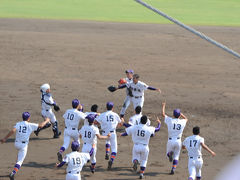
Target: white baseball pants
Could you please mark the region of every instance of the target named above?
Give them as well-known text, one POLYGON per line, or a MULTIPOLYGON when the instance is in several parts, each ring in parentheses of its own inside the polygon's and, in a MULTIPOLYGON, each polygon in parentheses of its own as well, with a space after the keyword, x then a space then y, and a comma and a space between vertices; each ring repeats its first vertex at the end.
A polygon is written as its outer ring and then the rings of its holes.
POLYGON ((43 117, 46 118, 46 117, 50 119, 50 121, 52 124, 56 122, 57 121, 56 118, 55 114, 53 113, 52 109, 46 110, 42 109, 42 111, 41 112, 43 117))
POLYGON ((78 130, 76 127, 74 130, 71 128, 65 128, 64 133, 64 141, 63 146, 66 150, 68 148, 72 138, 74 141, 78 141, 80 145, 80 140, 78 130))
POLYGON ((172 152, 173 152, 173 159, 175 160, 179 160, 180 153, 182 144, 180 137, 179 139, 175 138, 171 138, 173 139, 169 139, 167 143, 167 153, 172 152))
POLYGON ((79 174, 75 174, 67 173, 66 176, 66 180, 81 180, 81 176, 79 172, 79 174))
POLYGON ((132 154, 132 162, 136 159, 140 162, 140 166, 142 167, 146 167, 148 159, 149 151, 149 147, 148 145, 138 144, 134 144, 132 154))
POLYGON ((124 101, 124 103, 120 112, 120 115, 124 115, 127 109, 131 102, 131 97, 127 95, 124 101))
POLYGON ((137 97, 139 98, 133 97, 131 97, 131 100, 133 104, 134 108, 134 111, 136 107, 139 106, 143 107, 144 101, 144 96, 141 97, 137 97))
MULTIPOLYGON (((90 152, 92 148, 92 144, 88 143, 83 143, 82 149, 82 153, 83 152, 89 153, 90 152)), ((91 157, 90 158, 91 163, 96 163, 96 156, 97 148, 97 144, 95 144, 94 152, 93 153, 91 157)))
MULTIPOLYGON (((113 132, 112 132, 110 137, 107 141, 106 139, 106 144, 110 144, 111 148, 111 152, 113 152, 117 153, 117 147, 118 149, 117 142, 117 136, 115 131, 113 132)), ((107 136, 108 132, 107 134, 105 130, 102 134, 103 136, 107 136)))
POLYGON ((195 180, 196 177, 201 177, 201 169, 203 164, 203 160, 201 156, 197 157, 189 157, 188 163, 189 177, 190 177, 194 180, 195 180))
POLYGON ((15 146, 18 151, 17 160, 17 162, 15 162, 21 166, 26 156, 28 147, 28 142, 22 143, 24 142, 19 141, 21 142, 15 141, 15 146))

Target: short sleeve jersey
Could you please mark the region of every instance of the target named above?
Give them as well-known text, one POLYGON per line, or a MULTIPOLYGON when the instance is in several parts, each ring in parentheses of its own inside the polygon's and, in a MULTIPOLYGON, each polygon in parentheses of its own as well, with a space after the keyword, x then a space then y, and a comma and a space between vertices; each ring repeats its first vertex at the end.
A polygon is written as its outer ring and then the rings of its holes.
POLYGON ((52 96, 51 93, 42 93, 41 98, 42 109, 47 110, 51 109, 52 105, 53 103, 54 105, 54 101, 52 96))
POLYGON ((169 138, 173 138, 176 137, 174 138, 180 137, 181 139, 183 131, 186 125, 186 121, 187 120, 183 119, 172 118, 166 115, 165 118, 165 124, 167 124, 168 128, 168 136, 169 138))
POLYGON ((85 125, 80 129, 79 134, 81 134, 82 138, 82 139, 84 143, 95 144, 97 143, 97 139, 96 134, 99 134, 99 129, 96 127, 92 125, 91 126, 89 125, 85 125))
POLYGON ((144 96, 144 90, 147 90, 148 86, 148 84, 147 86, 144 82, 138 81, 139 82, 135 84, 134 82, 128 83, 126 85, 128 89, 129 87, 132 91, 133 96, 144 96))
POLYGON ((75 151, 74 151, 70 153, 65 156, 63 160, 65 162, 68 164, 67 168, 67 172, 71 171, 72 172, 74 173, 79 172, 81 171, 83 166, 87 163, 88 160, 90 160, 90 156, 89 153, 85 153, 81 152, 82 153, 75 151))
POLYGON ((96 118, 96 122, 97 120, 101 125, 101 129, 105 131, 106 133, 110 133, 108 132, 116 130, 117 125, 121 122, 121 120, 118 114, 110 110, 108 111, 107 111, 101 114, 101 115, 96 118))
POLYGON ((34 123, 30 123, 26 121, 23 121, 19 122, 13 127, 16 128, 16 141, 23 141, 28 142, 29 140, 29 138, 32 132, 37 130, 38 128, 38 124, 34 123))
MULTIPOLYGON (((142 116, 141 112, 140 114, 136 114, 131 117, 130 116, 129 123, 131 125, 136 125, 140 124, 140 120, 142 116)), ((151 122, 148 118, 146 125, 149 126, 150 126, 151 122)))
POLYGON ((63 117, 65 120, 65 125, 68 129, 70 127, 73 128, 78 128, 78 127, 80 120, 84 120, 86 116, 83 112, 81 112, 76 109, 68 109, 63 116, 63 117))
POLYGON ((183 144, 186 148, 188 152, 188 156, 191 157, 195 157, 200 156, 202 155, 201 150, 202 148, 201 143, 204 143, 204 138, 203 138, 198 135, 192 135, 194 136, 190 136, 186 138, 183 142, 183 144))
POLYGON ((135 125, 130 127, 126 129, 126 131, 128 135, 132 135, 132 140, 134 144, 143 144, 148 145, 149 143, 150 137, 155 133, 155 129, 154 127, 141 124, 137 125, 135 125))

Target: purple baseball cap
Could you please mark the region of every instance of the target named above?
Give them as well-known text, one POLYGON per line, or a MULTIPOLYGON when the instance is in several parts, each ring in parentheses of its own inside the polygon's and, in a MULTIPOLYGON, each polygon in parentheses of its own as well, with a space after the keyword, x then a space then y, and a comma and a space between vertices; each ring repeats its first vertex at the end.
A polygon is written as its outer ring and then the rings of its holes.
POLYGON ((113 102, 107 102, 106 106, 108 110, 109 110, 113 108, 114 104, 113 102))
POLYGON ((131 69, 127 70, 126 69, 125 73, 129 73, 134 74, 134 71, 131 69))
POLYGON ((71 145, 72 152, 73 151, 78 151, 80 147, 80 145, 77 141, 73 141, 71 145))
POLYGON ((74 99, 72 102, 72 106, 73 108, 77 108, 77 107, 80 103, 81 102, 77 99, 74 99))
POLYGON ((95 118, 96 118, 96 115, 94 114, 89 114, 88 116, 87 114, 86 120, 87 118, 89 123, 93 123, 95 118))
POLYGON ((181 113, 180 109, 174 109, 173 114, 175 118, 178 118, 181 114, 181 113))
POLYGON ((28 120, 29 116, 30 118, 30 113, 28 112, 23 112, 22 114, 22 118, 24 121, 28 120))

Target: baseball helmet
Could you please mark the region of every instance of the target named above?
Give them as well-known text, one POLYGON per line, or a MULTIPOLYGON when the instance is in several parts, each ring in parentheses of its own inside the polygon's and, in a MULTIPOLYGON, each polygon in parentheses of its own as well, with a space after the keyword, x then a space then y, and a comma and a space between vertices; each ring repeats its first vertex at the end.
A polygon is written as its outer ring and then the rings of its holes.
POLYGON ((27 119, 30 117, 30 113, 28 112, 24 112, 23 111, 22 116, 23 121, 29 120, 27 119))
POLYGON ((73 99, 75 100, 72 100, 72 106, 73 108, 77 108, 80 103, 81 102, 77 99, 73 99))
POLYGON ((77 141, 73 141, 71 145, 72 152, 73 151, 78 151, 80 147, 80 145, 77 141))
POLYGON ((93 123, 96 116, 95 114, 90 114, 88 115, 87 115, 86 119, 88 119, 88 121, 91 125, 93 123))
POLYGON ((40 88, 40 91, 46 93, 47 90, 50 89, 50 85, 46 83, 47 84, 43 84, 40 88))
POLYGON ((175 118, 180 118, 178 117, 182 114, 181 113, 180 109, 174 109, 173 114, 175 118))

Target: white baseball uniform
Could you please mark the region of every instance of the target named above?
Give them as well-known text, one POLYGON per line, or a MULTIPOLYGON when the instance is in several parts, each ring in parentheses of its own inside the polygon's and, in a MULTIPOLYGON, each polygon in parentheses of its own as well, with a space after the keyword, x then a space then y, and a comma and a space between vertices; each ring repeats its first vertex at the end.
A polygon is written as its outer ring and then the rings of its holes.
POLYGON ((107 136, 110 132, 111 134, 110 139, 108 140, 106 140, 106 144, 110 144, 111 146, 112 152, 118 153, 117 152, 117 141, 116 128, 119 123, 121 123, 121 120, 118 114, 110 110, 103 113, 95 119, 100 123, 101 127, 103 136, 107 136))
POLYGON ((132 135, 132 140, 134 144, 132 152, 132 160, 133 162, 136 158, 140 163, 141 168, 142 167, 146 167, 148 158, 149 150, 149 146, 148 146, 151 135, 152 135, 155 133, 155 129, 154 127, 141 124, 137 125, 135 125, 130 127, 126 129, 126 131, 128 135, 132 135))
POLYGON ((189 178, 190 176, 193 180, 194 179, 197 177, 201 177, 201 170, 203 163, 202 155, 201 150, 202 148, 201 143, 204 143, 204 138, 203 138, 198 135, 194 135, 187 137, 183 142, 183 144, 186 148, 187 149, 189 158, 188 162, 189 178))
POLYGON ((172 118, 166 115, 165 118, 165 124, 167 124, 168 128, 168 138, 167 149, 167 153, 169 152, 173 152, 173 158, 174 160, 178 160, 180 155, 181 145, 181 140, 182 134, 187 122, 185 119, 172 118))
POLYGON ((84 120, 86 116, 83 112, 81 112, 76 109, 68 109, 63 116, 63 117, 65 120, 64 140, 63 146, 66 150, 67 149, 70 143, 72 137, 75 140, 73 141, 78 141, 80 144, 78 129, 79 124, 80 120, 84 120))
POLYGON ((26 121, 23 121, 19 122, 13 127, 16 128, 16 133, 15 146, 18 151, 18 155, 17 162, 15 162, 21 166, 25 158, 26 157, 29 140, 29 138, 32 132, 37 130, 38 126, 38 124, 32 123, 30 123, 26 121))
POLYGON ((52 97, 51 93, 42 93, 41 98, 42 111, 41 112, 43 117, 45 118, 49 118, 51 122, 51 123, 55 123, 56 121, 56 117, 52 110, 52 106, 54 103, 53 97, 52 97))
POLYGON ((95 144, 94 152, 93 153, 90 160, 91 160, 91 163, 96 163, 96 159, 97 145, 97 138, 96 134, 100 134, 99 131, 99 129, 93 125, 85 125, 80 129, 79 134, 81 134, 83 143, 82 152, 87 152, 89 153, 91 151, 93 143, 94 144, 95 144))
MULTIPOLYGON (((131 125, 136 125, 140 124, 141 116, 142 118, 142 113, 138 114, 136 114, 130 117, 129 122, 127 122, 131 125)), ((148 118, 146 125, 149 126, 150 126, 151 122, 148 118)))
POLYGON ((147 85, 143 82, 139 81, 135 84, 134 82, 128 83, 126 84, 127 88, 130 88, 132 92, 133 97, 131 97, 131 100, 133 104, 134 108, 134 109, 138 106, 139 106, 143 107, 144 101, 144 91, 148 89, 148 85, 147 85))
MULTIPOLYGON (((120 112, 121 115, 124 115, 127 109, 130 104, 131 100, 131 97, 129 95, 129 91, 127 87, 126 92, 126 96, 124 102, 124 103, 120 112)), ((134 81, 132 79, 126 78, 124 79, 128 82, 126 83, 131 83, 134 81)))
POLYGON ((65 162, 68 164, 66 172, 67 172, 66 176, 66 180, 81 180, 81 176, 80 171, 81 173, 82 168, 87 162, 90 158, 90 157, 89 153, 80 153, 76 151, 73 151, 65 156, 63 160, 65 162))

